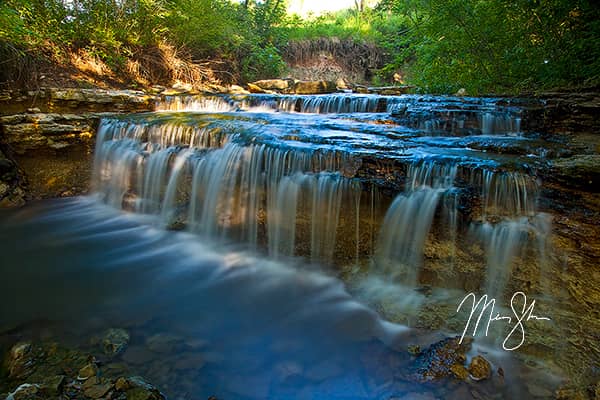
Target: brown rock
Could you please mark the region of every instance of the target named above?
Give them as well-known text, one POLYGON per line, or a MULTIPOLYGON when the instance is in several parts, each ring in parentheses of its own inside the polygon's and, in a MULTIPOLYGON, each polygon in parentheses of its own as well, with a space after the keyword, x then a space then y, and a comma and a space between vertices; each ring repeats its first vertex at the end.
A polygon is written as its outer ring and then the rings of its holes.
POLYGON ((14 345, 11 349, 4 362, 4 366, 8 372, 8 377, 12 379, 21 379, 25 378, 31 374, 34 363, 31 343, 23 342, 14 345))
POLYGON ((231 85, 228 89, 228 93, 235 94, 249 94, 250 92, 246 90, 242 87, 237 85, 231 85))
POLYGON ((90 363, 80 369, 77 378, 80 380, 86 380, 88 379, 96 376, 98 372, 98 368, 94 363, 90 363))
POLYGON ((335 82, 329 81, 297 81, 294 86, 294 93, 299 94, 322 94, 333 93, 337 91, 337 87, 335 82))
POLYGON ((469 373, 467 370, 463 365, 459 364, 455 364, 450 367, 451 371, 456 378, 461 380, 465 380, 469 377, 469 373))
POLYGON ((248 84, 248 86, 252 85, 265 90, 275 90, 282 91, 287 90, 291 88, 291 81, 282 79, 272 79, 268 80, 261 80, 248 84))
POLYGON ((98 399, 104 396, 112 389, 113 385, 111 383, 107 383, 105 384, 95 385, 85 390, 84 393, 86 396, 94 399, 98 399))
POLYGON ((248 83, 247 85, 250 93, 260 93, 258 94, 265 93, 269 93, 270 91, 263 89, 260 87, 252 83, 248 83))
POLYGON ((477 356, 472 359, 468 369, 471 378, 477 381, 487 379, 492 375, 492 369, 490 363, 486 359, 481 356, 477 356))

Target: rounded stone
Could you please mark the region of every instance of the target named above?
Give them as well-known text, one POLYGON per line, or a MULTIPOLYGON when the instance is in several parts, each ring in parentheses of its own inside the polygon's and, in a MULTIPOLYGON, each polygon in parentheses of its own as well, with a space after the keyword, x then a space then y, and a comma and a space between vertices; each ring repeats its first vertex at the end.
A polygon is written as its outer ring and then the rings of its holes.
POLYGON ((487 379, 491 376, 492 372, 491 364, 483 356, 477 356, 472 359, 468 369, 469 375, 470 373, 471 378, 477 381, 487 379))

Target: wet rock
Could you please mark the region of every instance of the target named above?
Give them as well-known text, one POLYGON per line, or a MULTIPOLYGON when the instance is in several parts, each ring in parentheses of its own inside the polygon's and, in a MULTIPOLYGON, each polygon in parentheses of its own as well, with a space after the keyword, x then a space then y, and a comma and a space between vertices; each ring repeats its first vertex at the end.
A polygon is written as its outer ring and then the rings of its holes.
POLYGON ((86 380, 92 377, 95 377, 98 373, 98 368, 95 363, 90 363, 80 369, 77 378, 80 380, 86 380))
POLYGON ((8 373, 8 379, 22 379, 28 377, 33 372, 34 364, 34 356, 32 350, 32 344, 28 342, 22 342, 14 345, 10 350, 4 361, 4 366, 8 373))
POLYGON ((130 335, 126 330, 119 328, 114 328, 108 330, 104 335, 101 341, 102 346, 104 353, 110 356, 114 356, 124 351, 129 343, 130 339, 130 335))
POLYGON ((409 345, 407 350, 409 354, 410 354, 413 356, 417 356, 421 353, 421 349, 419 345, 409 345))
POLYGON ((100 379, 96 376, 93 376, 84 381, 84 382, 81 386, 84 390, 92 387, 101 383, 100 379))
POLYGON ((84 390, 84 395, 93 399, 97 399, 101 398, 107 394, 113 387, 114 386, 110 383, 106 383, 104 384, 100 384, 92 386, 84 390))
POLYGON ((155 85, 151 87, 149 91, 150 93, 156 95, 161 93, 165 91, 166 89, 166 87, 159 85, 155 85))
POLYGON ((570 187, 580 188, 587 191, 596 192, 600 189, 600 159, 600 155, 597 154, 593 155, 579 155, 567 158, 555 160, 552 167, 552 172, 547 178, 557 181, 570 187))
POLYGON ((492 372, 491 364, 482 356, 477 356, 472 359, 468 369, 471 378, 477 381, 487 379, 491 376, 492 372))
POLYGON ((55 375, 57 376, 50 377, 45 380, 41 387, 42 392, 48 395, 55 396, 61 393, 66 380, 66 377, 63 375, 55 375))
POLYGON ((465 380, 469 377, 469 373, 466 368, 462 365, 457 363, 457 364, 452 365, 450 368, 451 371, 454 376, 455 377, 460 380, 465 380))
POLYGON ((19 388, 7 396, 0 397, 0 400, 6 398, 10 400, 30 400, 64 398, 81 399, 85 398, 96 399, 135 399, 158 400, 164 399, 159 390, 139 377, 112 379, 106 378, 106 371, 101 371, 97 365, 91 361, 93 357, 73 349, 64 348, 55 343, 48 343, 44 342, 39 344, 19 343, 13 346, 6 359, 6 366, 11 367, 25 360, 36 361, 28 363, 28 371, 27 376, 20 374, 13 377, 8 377, 8 387, 19 388))
POLYGON ((558 389, 555 394, 555 400, 589 400, 589 397, 582 391, 584 390, 568 387, 564 387, 558 389))
POLYGON ((42 394, 41 396, 39 385, 26 383, 21 385, 13 392, 9 394, 6 398, 6 400, 32 400, 43 399, 42 394))
POLYGON ((466 352, 470 349, 472 340, 465 339, 462 344, 459 343, 460 337, 458 337, 444 339, 432 345, 421 353, 414 361, 411 367, 413 372, 412 378, 421 382, 430 381, 448 377, 454 376, 453 368, 457 370, 456 364, 462 366, 466 360, 466 352))
POLYGON ((125 392, 128 400, 159 400, 164 399, 164 397, 157 388, 147 382, 142 378, 137 376, 127 378, 123 377, 119 378, 115 384, 117 390, 125 392))

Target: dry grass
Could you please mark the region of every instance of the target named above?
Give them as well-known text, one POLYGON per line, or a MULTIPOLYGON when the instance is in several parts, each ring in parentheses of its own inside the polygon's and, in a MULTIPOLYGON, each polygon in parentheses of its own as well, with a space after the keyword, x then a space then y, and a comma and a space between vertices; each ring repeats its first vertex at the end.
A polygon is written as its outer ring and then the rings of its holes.
POLYGON ((34 54, 14 48, 9 44, 0 43, 0 87, 12 89, 33 89, 43 86, 51 86, 121 88, 134 86, 141 88, 157 85, 171 86, 175 83, 182 83, 200 89, 212 84, 219 84, 223 74, 218 73, 219 61, 196 61, 186 52, 163 42, 153 46, 134 48, 130 57, 124 58, 124 63, 117 65, 109 65, 99 57, 86 49, 61 49, 49 43, 45 50, 34 54))
POLYGON ((318 75, 320 68, 324 74, 313 78, 331 79, 328 75, 333 68, 341 68, 345 77, 355 81, 369 80, 374 70, 382 68, 384 64, 384 55, 381 49, 374 44, 356 42, 350 39, 345 40, 324 37, 318 39, 295 41, 288 43, 283 52, 283 57, 293 71, 297 68, 305 69, 309 73, 318 75))

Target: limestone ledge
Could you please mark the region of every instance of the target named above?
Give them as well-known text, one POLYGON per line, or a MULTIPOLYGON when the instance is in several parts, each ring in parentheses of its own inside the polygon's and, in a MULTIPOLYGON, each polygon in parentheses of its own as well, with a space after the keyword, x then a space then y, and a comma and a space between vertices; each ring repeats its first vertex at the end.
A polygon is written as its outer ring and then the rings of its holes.
POLYGON ((130 90, 89 89, 69 88, 42 88, 34 91, 21 91, 17 90, 0 92, 0 114, 15 114, 22 113, 31 108, 37 108, 44 112, 58 112, 67 113, 76 110, 77 112, 88 111, 152 111, 158 98, 155 94, 146 93, 142 91, 130 90))
POLYGON ((36 112, 28 114, 19 114, 0 117, 0 124, 3 135, 3 143, 8 146, 17 154, 24 154, 29 151, 44 148, 58 150, 77 144, 91 141, 94 136, 99 120, 103 114, 99 113, 68 114, 48 113, 40 113, 36 112))

